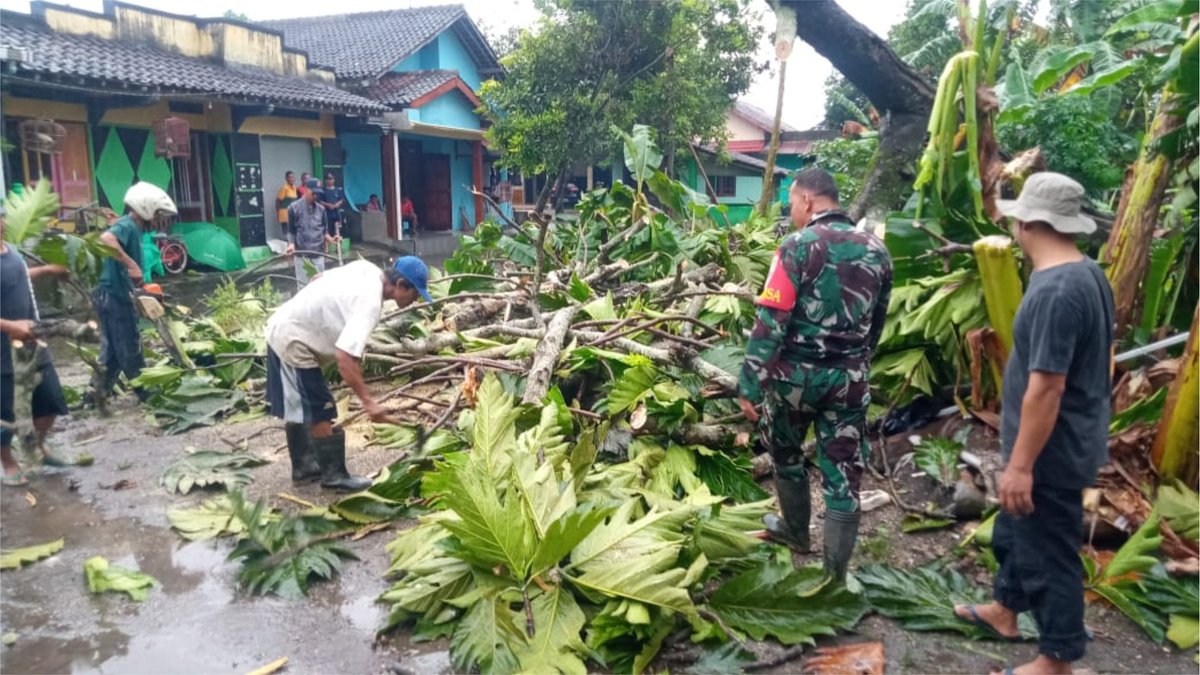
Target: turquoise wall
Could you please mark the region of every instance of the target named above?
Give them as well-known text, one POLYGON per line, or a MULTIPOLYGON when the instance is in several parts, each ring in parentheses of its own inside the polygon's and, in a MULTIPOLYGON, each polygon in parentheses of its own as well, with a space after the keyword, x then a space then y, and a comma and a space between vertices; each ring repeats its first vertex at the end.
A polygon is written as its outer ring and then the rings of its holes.
POLYGON ((477 65, 457 37, 448 31, 444 31, 433 41, 406 59, 394 68, 394 72, 408 72, 418 70, 431 70, 435 69, 456 70, 464 81, 474 90, 478 90, 481 84, 477 65))
POLYGON ((448 30, 440 34, 436 42, 438 53, 438 67, 447 70, 457 70, 460 76, 468 85, 473 90, 477 91, 481 84, 478 68, 473 59, 455 35, 448 30))
POLYGON ((383 186, 381 151, 381 138, 379 134, 352 132, 343 132, 338 137, 346 156, 343 172, 344 187, 349 198, 356 206, 365 203, 371 194, 378 194, 381 200, 386 203, 387 193, 383 186))
POLYGON ((472 104, 460 91, 452 91, 442 95, 419 108, 409 110, 409 120, 431 124, 465 129, 480 130, 480 123, 472 104))

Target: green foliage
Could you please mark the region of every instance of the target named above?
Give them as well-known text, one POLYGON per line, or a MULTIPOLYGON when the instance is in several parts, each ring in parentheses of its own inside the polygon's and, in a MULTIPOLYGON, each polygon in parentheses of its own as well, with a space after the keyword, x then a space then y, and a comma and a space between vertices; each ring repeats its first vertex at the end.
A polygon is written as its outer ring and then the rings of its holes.
POLYGON ((506 79, 486 82, 481 89, 482 113, 492 124, 487 133, 492 146, 499 150, 502 164, 519 168, 525 174, 548 173, 553 177, 573 163, 589 164, 612 157, 618 148, 607 131, 612 124, 626 130, 637 120, 654 128, 671 157, 673 150, 697 139, 712 141, 724 136, 724 115, 731 101, 746 90, 756 69, 751 53, 758 35, 757 19, 744 0, 716 0, 700 3, 552 0, 538 5, 543 14, 535 26, 521 33, 515 48, 503 58, 506 79), (597 58, 598 54, 621 55, 617 59, 597 58))
POLYGON ((101 260, 112 252, 98 241, 98 233, 80 237, 48 228, 60 208, 59 196, 51 191, 51 183, 47 180, 42 180, 20 193, 10 192, 5 200, 6 212, 4 230, 4 241, 15 247, 32 254, 46 263, 66 267, 78 281, 89 285, 98 278, 101 260))
POLYGON ((275 594, 287 599, 299 599, 307 595, 310 577, 329 580, 340 571, 344 558, 357 559, 353 553, 337 544, 335 540, 346 530, 345 525, 320 515, 284 515, 278 518, 270 517, 266 502, 260 501, 248 506, 239 492, 230 495, 236 517, 246 524, 246 534, 229 554, 228 561, 240 560, 242 565, 237 577, 241 588, 253 594, 275 594))
POLYGON ((953 439, 941 437, 929 437, 922 440, 914 446, 914 464, 945 488, 951 486, 956 482, 958 475, 957 467, 959 455, 964 449, 963 444, 953 439))
POLYGON ((196 451, 167 466, 159 482, 169 493, 188 494, 193 487, 207 488, 213 486, 221 486, 227 490, 238 490, 254 480, 248 469, 268 464, 267 460, 248 454, 211 451, 196 451))
POLYGON ((860 192, 878 145, 878 137, 873 135, 855 139, 838 139, 816 143, 812 151, 815 156, 814 166, 824 169, 832 174, 837 182, 840 202, 844 204, 851 204, 860 192))
POLYGON ((59 196, 52 192, 50 181, 42 180, 32 187, 21 192, 10 191, 5 200, 5 210, 4 241, 23 249, 30 239, 41 237, 50 221, 59 209, 59 196))
POLYGON ((330 511, 347 521, 358 524, 386 522, 408 516, 423 475, 416 464, 399 463, 386 468, 378 479, 366 490, 340 499, 329 506, 330 511))
MULTIPOLYGON (((905 629, 915 631, 933 631, 956 632, 972 639, 994 639, 994 635, 985 629, 965 622, 955 616, 953 607, 958 604, 979 604, 988 602, 990 596, 986 590, 972 584, 956 571, 932 566, 919 567, 903 570, 876 564, 859 567, 854 576, 861 583, 866 598, 873 609, 884 616, 898 620, 905 629)), ((1028 615, 1022 615, 1019 621, 1021 631, 1027 638, 1036 634, 1032 621, 1028 615)))
POLYGON ((996 131, 997 137, 1003 147, 1020 150, 1037 146, 1041 147, 1049 170, 1067 174, 1079 181, 1092 196, 1097 197, 1120 186, 1125 168, 1137 154, 1137 141, 1114 123, 1113 111, 1100 100, 1083 96, 1062 95, 1045 98, 1032 103, 1021 120, 998 124, 996 131))
POLYGON ((233 335, 245 333, 261 334, 271 311, 283 302, 283 295, 273 287, 269 279, 264 279, 262 283, 245 291, 240 290, 232 278, 227 278, 222 284, 218 285, 204 301, 209 310, 208 317, 225 335, 233 335))
POLYGON ((128 594, 131 599, 140 602, 145 601, 149 594, 149 589, 159 585, 157 580, 143 573, 111 565, 106 559, 100 556, 95 556, 84 562, 84 571, 89 591, 94 594, 106 592, 122 592, 128 594))
POLYGON ((64 545, 64 540, 60 539, 43 544, 4 551, 0 552, 0 570, 9 569, 18 569, 26 564, 32 563, 50 556, 60 551, 64 545))
POLYGON ((757 641, 771 636, 784 644, 815 644, 815 636, 834 635, 837 630, 850 630, 869 609, 864 598, 849 591, 844 585, 828 583, 820 567, 793 568, 790 559, 772 559, 764 562, 721 585, 711 596, 709 607, 731 627, 743 631, 757 641))
POLYGON ((1159 486, 1155 508, 1168 523, 1173 531, 1185 540, 1195 541, 1200 540, 1200 496, 1179 480, 1159 486))
MULTIPOLYGON (((196 507, 173 506, 168 508, 167 517, 173 529, 186 539, 194 541, 211 539, 229 535, 241 535, 246 531, 246 527, 236 512, 233 500, 227 494, 214 499, 206 500, 196 507)), ((275 514, 264 514, 264 518, 273 518, 275 514)))

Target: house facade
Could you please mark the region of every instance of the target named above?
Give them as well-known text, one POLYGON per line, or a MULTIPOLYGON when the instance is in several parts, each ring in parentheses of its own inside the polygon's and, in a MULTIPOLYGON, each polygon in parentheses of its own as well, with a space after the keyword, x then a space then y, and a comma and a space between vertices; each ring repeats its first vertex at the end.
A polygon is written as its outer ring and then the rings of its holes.
POLYGON ((386 106, 337 87, 334 71, 313 64, 305 52, 286 46, 282 34, 262 26, 226 19, 196 19, 109 0, 99 13, 46 2, 32 2, 30 14, 4 12, 0 17, 0 114, 8 146, 3 165, 5 186, 50 178, 65 210, 96 204, 122 212, 124 191, 135 181, 149 181, 167 190, 179 205, 179 222, 210 221, 233 235, 252 257, 266 255, 266 240, 281 236, 275 216, 275 196, 285 170, 317 172, 324 164, 324 151, 346 119, 367 119, 386 112, 386 106), (289 152, 281 163, 279 147, 289 152), (54 139, 50 151, 43 140, 54 139))
POLYGON ((350 201, 361 205, 373 194, 380 196, 387 217, 385 237, 364 227, 364 236, 396 240, 408 235, 401 229, 400 204, 410 200, 423 233, 451 232, 474 226, 485 218, 484 200, 472 194, 472 185, 482 190, 486 183, 483 123, 476 110, 481 105, 476 93, 483 82, 502 73, 494 52, 461 6, 453 5, 343 15, 270 21, 263 24, 281 33, 287 46, 307 52, 314 61, 335 71, 338 85, 383 106, 387 112, 362 119, 341 119, 336 126, 337 153, 325 152, 326 162, 340 157, 340 169, 350 201))

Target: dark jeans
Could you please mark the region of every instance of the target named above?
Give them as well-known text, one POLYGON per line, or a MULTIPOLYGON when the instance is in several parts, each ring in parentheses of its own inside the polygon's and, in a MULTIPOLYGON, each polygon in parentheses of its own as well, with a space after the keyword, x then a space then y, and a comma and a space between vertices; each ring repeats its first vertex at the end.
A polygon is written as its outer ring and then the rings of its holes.
POLYGON ((131 298, 119 299, 105 289, 98 287, 93 296, 93 303, 98 316, 100 328, 100 344, 99 361, 105 372, 101 382, 97 383, 106 394, 112 390, 123 372, 128 380, 136 378, 145 366, 138 327, 138 318, 131 298))
POLYGON ((1084 619, 1083 566, 1079 556, 1083 536, 1081 491, 1035 485, 1032 494, 1035 512, 1025 517, 1015 517, 1003 512, 997 517, 993 538, 993 549, 1000 566, 994 585, 994 599, 1010 610, 1018 613, 1032 611, 1040 631, 1039 652, 1051 658, 1066 661, 1076 661, 1083 657, 1087 641, 1084 619))

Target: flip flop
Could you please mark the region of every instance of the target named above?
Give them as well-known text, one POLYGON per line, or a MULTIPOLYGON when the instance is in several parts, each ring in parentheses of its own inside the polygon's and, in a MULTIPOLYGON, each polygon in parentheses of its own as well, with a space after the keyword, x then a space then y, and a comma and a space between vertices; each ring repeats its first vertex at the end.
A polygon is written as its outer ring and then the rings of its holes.
POLYGON ((24 472, 20 470, 13 474, 5 474, 0 481, 0 485, 7 487, 18 487, 28 485, 28 481, 24 475, 24 472))
MULTIPOLYGON (((954 611, 956 618, 965 623, 983 628, 994 637, 1000 640, 1012 643, 1016 643, 1024 641, 1024 637, 1020 635, 1016 636, 1008 636, 1001 633, 993 626, 978 615, 976 605, 966 605, 969 617, 962 616, 954 611)), ((1004 671, 1005 675, 1011 675, 1012 669, 1010 668, 1004 671)))

